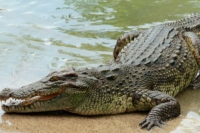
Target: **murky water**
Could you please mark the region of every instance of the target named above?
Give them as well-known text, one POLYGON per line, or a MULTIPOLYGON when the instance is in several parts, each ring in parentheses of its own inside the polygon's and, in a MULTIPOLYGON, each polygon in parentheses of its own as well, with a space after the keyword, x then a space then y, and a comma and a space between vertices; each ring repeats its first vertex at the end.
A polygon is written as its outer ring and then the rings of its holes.
MULTIPOLYGON (((89 67, 98 65, 109 61, 112 57, 112 51, 117 38, 122 34, 131 30, 143 29, 163 22, 176 20, 182 18, 190 13, 199 12, 200 1, 196 0, 159 0, 138 1, 134 0, 61 0, 53 0, 49 1, 43 0, 10 0, 8 1, 0 0, 0 90, 6 87, 17 87, 31 83, 45 76, 51 71, 60 69, 71 65, 77 67, 81 67, 85 66, 89 67)), ((0 113, 2 116, 3 112, 0 108, 0 113)))

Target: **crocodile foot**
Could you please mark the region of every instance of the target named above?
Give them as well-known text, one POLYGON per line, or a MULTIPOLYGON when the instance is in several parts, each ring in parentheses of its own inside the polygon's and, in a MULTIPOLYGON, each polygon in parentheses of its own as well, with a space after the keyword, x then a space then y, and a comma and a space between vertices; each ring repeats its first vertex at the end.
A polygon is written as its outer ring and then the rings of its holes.
POLYGON ((147 118, 149 117, 146 118, 138 125, 141 126, 142 129, 146 128, 148 130, 152 130, 150 129, 156 126, 160 127, 161 128, 163 124, 164 126, 165 122, 157 118, 147 118))
POLYGON ((142 92, 139 88, 134 94, 133 99, 134 100, 133 104, 137 107, 141 108, 141 105, 143 105, 146 107, 142 109, 146 109, 151 108, 150 112, 149 113, 145 119, 139 124, 143 130, 144 129, 150 130, 154 127, 162 127, 162 126, 166 120, 172 119, 180 115, 180 105, 178 101, 176 99, 169 95, 158 91, 155 91, 143 89, 142 92), (149 100, 147 100, 148 98, 149 100), (149 103, 147 102, 149 101, 149 103), (156 104, 158 105, 155 105, 156 104))

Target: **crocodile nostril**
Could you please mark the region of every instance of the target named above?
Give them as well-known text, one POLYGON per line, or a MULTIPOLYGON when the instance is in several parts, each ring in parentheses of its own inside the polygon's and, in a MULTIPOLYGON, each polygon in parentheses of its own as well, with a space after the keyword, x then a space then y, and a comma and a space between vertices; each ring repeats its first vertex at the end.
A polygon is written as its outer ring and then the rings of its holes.
POLYGON ((4 88, 0 93, 0 100, 4 100, 10 97, 13 91, 12 89, 8 88, 4 88))

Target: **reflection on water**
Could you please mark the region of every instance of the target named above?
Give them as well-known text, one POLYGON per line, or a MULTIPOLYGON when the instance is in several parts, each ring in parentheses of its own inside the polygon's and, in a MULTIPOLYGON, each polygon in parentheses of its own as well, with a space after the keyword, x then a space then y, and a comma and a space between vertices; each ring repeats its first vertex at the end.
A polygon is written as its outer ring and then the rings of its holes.
MULTIPOLYGON (((60 69, 71 65, 77 67, 90 67, 105 63, 112 58, 112 50, 118 37, 125 32, 132 30, 143 29, 167 21, 175 20, 187 15, 186 13, 199 12, 200 1, 196 0, 191 1, 187 0, 163 0, 159 1, 157 0, 141 1, 121 0, 116 1, 110 0, 51 0, 51 2, 43 0, 10 0, 8 1, 0 0, 0 82, 0 90, 6 87, 11 87, 16 88, 28 84, 37 80, 48 74, 51 71, 60 69)), ((0 116, 3 112, 0 108, 0 116)))

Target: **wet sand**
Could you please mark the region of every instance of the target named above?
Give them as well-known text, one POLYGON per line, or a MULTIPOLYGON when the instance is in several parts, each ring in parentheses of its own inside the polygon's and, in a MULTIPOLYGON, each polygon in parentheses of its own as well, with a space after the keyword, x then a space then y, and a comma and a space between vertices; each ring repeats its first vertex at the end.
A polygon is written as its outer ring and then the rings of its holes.
MULTIPOLYGON (((129 133, 133 132, 142 133, 147 133, 147 130, 141 130, 138 123, 144 119, 148 112, 142 112, 144 113, 139 112, 126 114, 113 115, 105 116, 81 116, 64 112, 52 113, 27 114, 2 114, 2 121, 0 124, 0 132, 5 133, 74 133, 95 133, 129 133)), ((164 133, 168 133, 170 132, 175 133, 182 132, 186 133, 191 132, 196 132, 200 131, 200 119, 196 117, 200 115, 196 115, 200 108, 199 98, 200 94, 200 89, 196 90, 191 90, 193 89, 189 88, 183 91, 177 98, 179 100, 182 109, 181 114, 182 115, 177 118, 169 121, 164 125, 162 129, 157 127, 152 129, 150 132, 157 133, 161 132, 164 133)))

